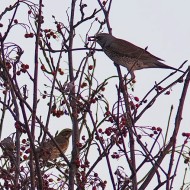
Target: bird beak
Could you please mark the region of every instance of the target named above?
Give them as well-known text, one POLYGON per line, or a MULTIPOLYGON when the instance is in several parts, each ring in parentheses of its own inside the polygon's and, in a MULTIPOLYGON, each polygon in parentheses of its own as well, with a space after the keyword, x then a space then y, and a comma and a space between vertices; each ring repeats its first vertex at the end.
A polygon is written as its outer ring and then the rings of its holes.
POLYGON ((88 41, 96 41, 96 36, 89 36, 88 39, 88 41))

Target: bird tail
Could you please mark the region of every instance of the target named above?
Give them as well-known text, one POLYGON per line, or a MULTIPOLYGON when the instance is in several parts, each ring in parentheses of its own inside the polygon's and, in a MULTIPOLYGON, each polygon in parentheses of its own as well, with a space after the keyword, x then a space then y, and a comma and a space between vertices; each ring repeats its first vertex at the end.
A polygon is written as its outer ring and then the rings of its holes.
POLYGON ((155 64, 157 68, 171 69, 172 70, 178 71, 183 73, 185 72, 181 70, 167 65, 161 62, 157 61, 155 64))

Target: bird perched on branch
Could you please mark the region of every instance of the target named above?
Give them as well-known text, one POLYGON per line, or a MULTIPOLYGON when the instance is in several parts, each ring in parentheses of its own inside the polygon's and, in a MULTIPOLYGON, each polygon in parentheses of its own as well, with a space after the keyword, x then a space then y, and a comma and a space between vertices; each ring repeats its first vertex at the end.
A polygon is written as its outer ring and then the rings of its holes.
POLYGON ((115 63, 127 68, 130 74, 132 79, 135 78, 134 71, 146 68, 159 68, 170 69, 182 72, 184 73, 184 72, 173 67, 167 65, 161 62, 161 61, 165 61, 153 55, 147 51, 147 48, 143 49, 127 41, 120 39, 117 38, 107 33, 100 33, 95 36, 89 38, 90 41, 96 41, 102 48, 104 52, 111 60, 115 62, 115 63))
MULTIPOLYGON (((53 141, 50 138, 49 140, 45 142, 39 147, 38 147, 36 151, 39 156, 39 158, 42 158, 43 160, 44 161, 53 160, 59 157, 61 153, 60 152, 53 141)), ((68 128, 64 129, 58 134, 58 135, 54 137, 55 142, 56 141, 63 153, 65 153, 68 147, 69 143, 69 139, 72 133, 72 130, 68 128)))

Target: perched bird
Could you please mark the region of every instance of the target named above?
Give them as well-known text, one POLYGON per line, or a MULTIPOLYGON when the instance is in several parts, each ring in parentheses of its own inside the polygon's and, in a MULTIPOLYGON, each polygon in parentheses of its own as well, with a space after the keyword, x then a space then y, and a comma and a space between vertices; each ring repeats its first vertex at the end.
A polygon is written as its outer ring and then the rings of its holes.
MULTIPOLYGON (((54 143, 50 138, 49 140, 45 142, 39 147, 38 147, 36 151, 39 156, 39 158, 42 158, 43 160, 44 161, 53 160, 59 157, 60 156, 60 152, 57 148, 54 143)), ((63 153, 65 153, 68 147, 69 143, 69 139, 72 133, 72 130, 68 128, 64 129, 58 134, 58 135, 54 137, 54 139, 57 143, 61 149, 63 153)))
POLYGON ((0 141, 1 147, 6 155, 6 153, 7 153, 11 154, 9 153, 13 154, 13 152, 15 149, 15 144, 13 140, 14 139, 10 137, 6 137, 8 138, 4 138, 1 142, 0 141))
POLYGON ((146 50, 147 48, 143 49, 127 41, 120 39, 117 38, 107 33, 100 33, 93 37, 90 37, 90 40, 93 41, 95 40, 102 48, 106 55, 113 61, 117 64, 122 65, 122 66, 127 68, 130 74, 132 79, 135 78, 134 71, 146 68, 160 68, 171 69, 179 71, 185 73, 182 71, 167 65, 161 62, 161 61, 165 61, 153 55, 146 50))

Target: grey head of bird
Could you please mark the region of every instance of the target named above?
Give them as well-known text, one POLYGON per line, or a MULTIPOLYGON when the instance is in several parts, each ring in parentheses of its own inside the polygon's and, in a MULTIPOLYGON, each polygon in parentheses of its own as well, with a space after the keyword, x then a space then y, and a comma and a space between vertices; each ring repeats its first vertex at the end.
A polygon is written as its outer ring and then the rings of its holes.
POLYGON ((116 38, 113 36, 107 33, 100 33, 94 36, 94 37, 97 43, 103 48, 110 45, 112 42, 113 44, 113 42, 116 38))

